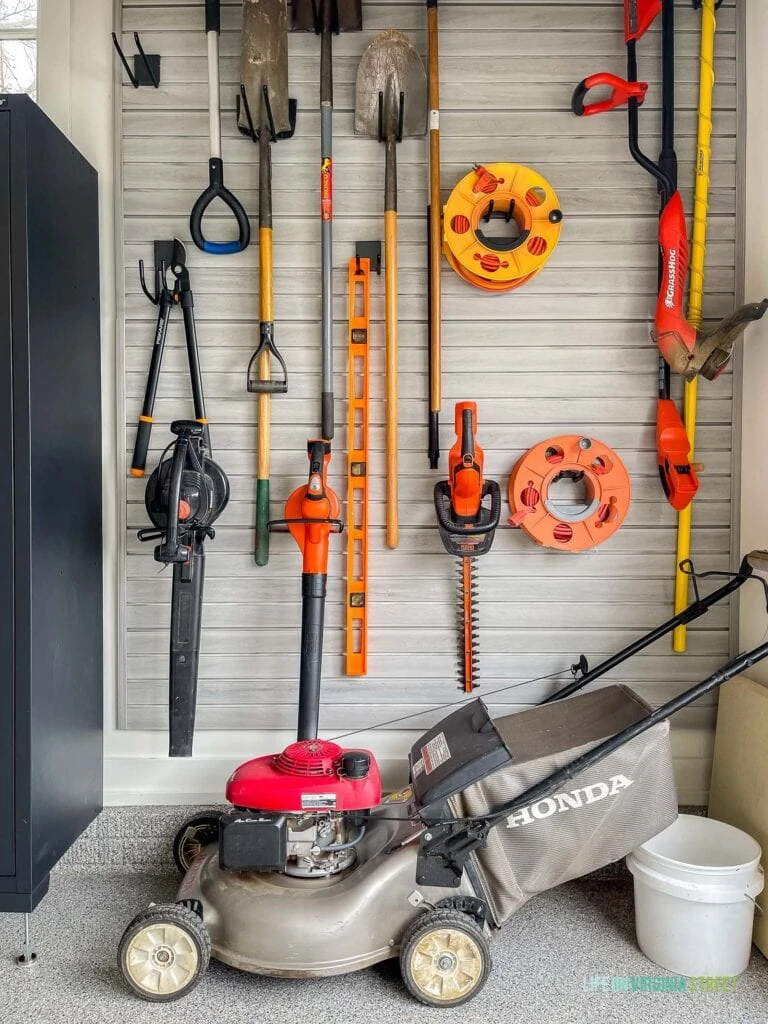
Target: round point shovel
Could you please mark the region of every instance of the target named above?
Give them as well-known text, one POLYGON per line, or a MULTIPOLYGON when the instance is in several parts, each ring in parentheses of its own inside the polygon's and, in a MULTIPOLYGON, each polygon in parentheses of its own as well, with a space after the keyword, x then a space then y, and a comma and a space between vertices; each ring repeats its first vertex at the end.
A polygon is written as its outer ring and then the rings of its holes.
POLYGON ((386 304, 386 435, 387 485, 386 542, 391 549, 398 545, 397 436, 398 432, 397 349, 398 339, 397 286, 397 191, 396 146, 404 137, 425 136, 427 131, 427 77, 421 58, 408 39, 398 31, 388 30, 376 37, 365 52, 358 68, 356 84, 355 133, 376 138, 386 145, 385 186, 385 282, 386 304))
POLYGON ((259 146, 259 227, 260 315, 259 342, 248 366, 247 391, 257 395, 257 471, 255 561, 260 566, 267 564, 269 555, 269 504, 271 395, 287 393, 287 372, 285 362, 275 342, 274 327, 272 223, 272 181, 271 144, 292 136, 295 128, 296 103, 288 97, 288 21, 286 0, 245 0, 243 7, 241 70, 241 88, 238 100, 238 124, 240 131, 249 136, 259 146))

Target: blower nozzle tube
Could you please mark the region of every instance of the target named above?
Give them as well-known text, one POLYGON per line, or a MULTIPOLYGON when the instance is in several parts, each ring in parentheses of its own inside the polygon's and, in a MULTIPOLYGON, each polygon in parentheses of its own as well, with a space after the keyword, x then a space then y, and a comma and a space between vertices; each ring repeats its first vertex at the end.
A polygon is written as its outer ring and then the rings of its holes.
POLYGON ((303 573, 302 578, 302 611, 298 722, 297 740, 312 740, 317 738, 318 732, 321 678, 324 614, 327 585, 327 575, 323 573, 303 573))

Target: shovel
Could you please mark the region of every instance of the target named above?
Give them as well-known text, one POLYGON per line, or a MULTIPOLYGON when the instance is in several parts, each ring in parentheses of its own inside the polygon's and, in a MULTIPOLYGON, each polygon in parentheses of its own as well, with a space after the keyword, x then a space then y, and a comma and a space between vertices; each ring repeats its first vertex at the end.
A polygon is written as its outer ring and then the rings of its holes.
POLYGON ((362 0, 291 0, 291 29, 298 31, 313 31, 321 37, 320 94, 321 128, 321 168, 320 181, 322 236, 322 368, 321 437, 330 441, 334 435, 333 354, 332 275, 333 166, 332 161, 333 81, 332 62, 332 35, 341 32, 362 30, 362 0))
POLYGON ((287 392, 287 372, 285 362, 274 342, 272 226, 272 192, 271 143, 293 136, 297 104, 288 97, 287 15, 286 0, 244 0, 241 69, 241 88, 238 106, 238 128, 259 145, 259 216, 260 314, 259 342, 248 366, 247 391, 258 395, 256 524, 255 559, 257 565, 267 565, 269 553, 269 462, 271 395, 287 392), (279 371, 275 378, 272 374, 273 358, 279 371))
POLYGON ((398 545, 398 520, 397 441, 398 425, 397 352, 398 334, 397 311, 397 195, 396 146, 404 137, 425 136, 427 131, 427 77, 419 54, 407 38, 397 30, 388 30, 376 37, 364 54, 358 68, 356 84, 355 133, 375 138, 386 144, 385 193, 385 283, 386 305, 386 434, 387 484, 386 543, 391 549, 398 545))

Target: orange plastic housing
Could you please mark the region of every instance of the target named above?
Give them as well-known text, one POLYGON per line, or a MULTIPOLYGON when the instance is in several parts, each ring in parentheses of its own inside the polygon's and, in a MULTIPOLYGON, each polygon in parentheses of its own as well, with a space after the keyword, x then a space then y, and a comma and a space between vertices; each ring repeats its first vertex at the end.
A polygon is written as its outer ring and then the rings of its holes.
POLYGON ((348 324, 349 359, 348 378, 348 471, 346 643, 346 674, 352 676, 366 675, 367 670, 367 594, 368 516, 367 469, 368 464, 369 380, 368 346, 370 327, 370 259, 352 258, 349 262, 349 301, 348 324))
POLYGON ((574 552, 585 551, 605 542, 617 531, 624 521, 630 506, 631 490, 629 475, 619 456, 609 447, 594 439, 575 434, 560 436, 544 441, 528 450, 513 468, 509 483, 510 525, 521 527, 538 545, 574 552), (585 500, 568 509, 560 502, 553 501, 550 491, 553 484, 564 478, 584 482, 585 500))

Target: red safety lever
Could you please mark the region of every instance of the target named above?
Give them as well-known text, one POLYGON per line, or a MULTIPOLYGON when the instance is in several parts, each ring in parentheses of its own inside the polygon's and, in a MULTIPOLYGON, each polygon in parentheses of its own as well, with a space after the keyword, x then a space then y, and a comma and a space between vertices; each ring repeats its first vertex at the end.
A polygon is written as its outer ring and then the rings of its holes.
POLYGON ((574 91, 571 102, 571 110, 578 116, 590 116, 623 106, 631 99, 636 99, 639 105, 643 103, 649 87, 647 82, 631 82, 609 73, 597 73, 585 79, 579 83, 574 91), (610 96, 604 100, 589 104, 585 104, 585 98, 592 89, 601 86, 605 86, 611 89, 610 96))

